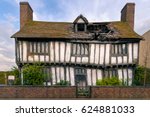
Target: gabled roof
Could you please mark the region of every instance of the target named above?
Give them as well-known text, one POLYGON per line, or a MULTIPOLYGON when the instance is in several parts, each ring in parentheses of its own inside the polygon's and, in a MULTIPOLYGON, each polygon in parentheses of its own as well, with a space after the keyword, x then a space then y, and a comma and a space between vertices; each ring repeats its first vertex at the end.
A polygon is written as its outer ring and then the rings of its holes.
POLYGON ((88 21, 81 13, 74 21, 73 23, 77 23, 80 18, 87 24, 88 24, 88 21))
MULTIPOLYGON (((13 35, 12 34, 12 38, 64 38, 68 39, 75 38, 73 39, 78 38, 82 39, 91 38, 91 33, 87 31, 88 32, 74 32, 74 24, 69 22, 47 22, 35 21, 31 21, 27 23, 26 24, 23 28, 21 28, 18 32, 13 35)), ((113 30, 114 30, 115 35, 116 36, 112 38, 118 38, 116 39, 123 38, 137 38, 141 39, 142 37, 138 35, 138 34, 134 32, 126 22, 122 22, 118 21, 119 22, 107 22, 106 25, 109 28, 113 30)), ((102 21, 102 23, 94 22, 97 24, 104 24, 102 21)), ((88 23, 91 24, 93 23, 88 23)))

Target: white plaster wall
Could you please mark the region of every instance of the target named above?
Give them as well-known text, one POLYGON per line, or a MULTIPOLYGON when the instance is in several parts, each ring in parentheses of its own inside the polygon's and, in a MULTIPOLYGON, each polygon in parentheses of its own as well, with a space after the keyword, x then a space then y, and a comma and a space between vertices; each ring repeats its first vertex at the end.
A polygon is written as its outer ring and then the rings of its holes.
POLYGON ((133 59, 132 61, 132 44, 128 44, 128 48, 129 58, 129 63, 132 63, 133 59))
POLYGON ((69 74, 69 67, 66 67, 66 80, 69 81, 70 81, 69 74))
POLYGON ((53 84, 56 84, 56 80, 55 71, 55 67, 51 67, 51 70, 52 74, 51 72, 52 76, 52 80, 53 84))
POLYGON ((118 64, 122 64, 123 63, 122 58, 122 56, 117 57, 118 59, 118 64))
POLYGON ((44 55, 39 55, 40 59, 40 62, 44 62, 44 55))
POLYGON ((98 64, 99 62, 99 53, 100 49, 99 51, 100 47, 99 49, 99 44, 95 44, 96 48, 95 51, 94 55, 95 53, 95 64, 98 64))
POLYGON ((77 63, 81 63, 81 57, 77 57, 76 60, 77 63))
POLYGON ((23 61, 26 62, 27 60, 27 44, 24 40, 23 42, 23 61))
POLYGON ((20 57, 20 61, 22 61, 22 48, 21 50, 22 45, 20 41, 18 42, 19 46, 20 54, 19 52, 20 57))
POLYGON ((70 75, 71 79, 71 85, 74 86, 75 85, 75 81, 74 72, 74 68, 70 67, 70 71, 71 77, 70 75))
POLYGON ((98 69, 97 70, 97 79, 102 79, 102 70, 98 69))
POLYGON ((116 63, 117 59, 116 61, 117 57, 111 57, 111 64, 116 64, 116 63))
POLYGON ((60 62, 64 62, 65 54, 64 56, 65 52, 65 44, 66 43, 62 42, 60 44, 60 62))
POLYGON ((55 53, 55 62, 59 62, 59 43, 57 42, 55 42, 55 51, 54 49, 55 53))
POLYGON ((54 62, 54 49, 53 42, 50 42, 50 61, 53 62, 54 62))
POLYGON ((88 61, 88 57, 82 57, 82 63, 87 63, 88 61))
POLYGON ((133 74, 133 70, 132 69, 128 69, 129 83, 128 81, 129 84, 127 85, 132 85, 133 74))
POLYGON ((78 22, 79 23, 84 23, 83 19, 82 18, 78 19, 77 23, 78 22))
POLYGON ((100 64, 103 64, 104 60, 104 44, 101 44, 100 47, 100 64))
POLYGON ((96 73, 96 69, 92 69, 92 80, 93 86, 96 85, 96 80, 97 78, 96 73))
POLYGON ((118 78, 122 81, 123 76, 122 71, 122 69, 118 69, 118 78))
POLYGON ((105 64, 109 64, 110 51, 110 44, 106 44, 105 59, 105 64))
POLYGON ((127 56, 123 56, 123 63, 127 63, 127 56))
POLYGON ((137 61, 138 57, 138 43, 134 43, 133 46, 134 53, 133 56, 134 54, 134 59, 136 59, 137 61))
POLYGON ((91 86, 91 69, 87 69, 87 85, 91 86))
POLYGON ((65 76, 64 71, 64 67, 60 67, 60 79, 62 80, 66 79, 64 78, 65 76))
POLYGON ((89 48, 90 46, 90 63, 93 64, 94 62, 94 53, 95 55, 94 51, 95 47, 94 49, 94 44, 90 44, 89 48))

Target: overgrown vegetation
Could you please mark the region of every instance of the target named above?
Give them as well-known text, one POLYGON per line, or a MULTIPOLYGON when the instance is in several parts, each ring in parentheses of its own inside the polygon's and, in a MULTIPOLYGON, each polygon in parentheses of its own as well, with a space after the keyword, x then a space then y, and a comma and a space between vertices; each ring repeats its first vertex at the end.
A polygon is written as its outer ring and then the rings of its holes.
POLYGON ((59 82, 55 85, 64 86, 70 86, 70 85, 69 81, 64 80, 60 80, 60 82, 59 82))
POLYGON ((110 78, 106 78, 100 79, 96 81, 96 85, 101 86, 117 86, 121 85, 121 81, 116 77, 112 77, 110 78))
POLYGON ((134 74, 133 84, 134 86, 138 86, 143 85, 144 77, 144 72, 145 68, 141 66, 138 66, 135 70, 135 76, 134 74))
POLYGON ((146 68, 142 66, 139 66, 135 69, 135 73, 133 81, 133 85, 136 86, 142 86, 148 84, 150 84, 150 69, 148 68, 146 68))
POLYGON ((0 84, 5 84, 5 75, 8 73, 4 72, 0 72, 0 84))
POLYGON ((0 74, 0 84, 7 84, 7 77, 10 75, 12 75, 12 72, 10 71, 1 71, 0 74))
POLYGON ((39 65, 41 64, 36 64, 30 65, 28 64, 24 66, 23 69, 23 84, 26 85, 44 85, 44 84, 45 78, 44 80, 45 75, 43 71, 43 66, 39 65))

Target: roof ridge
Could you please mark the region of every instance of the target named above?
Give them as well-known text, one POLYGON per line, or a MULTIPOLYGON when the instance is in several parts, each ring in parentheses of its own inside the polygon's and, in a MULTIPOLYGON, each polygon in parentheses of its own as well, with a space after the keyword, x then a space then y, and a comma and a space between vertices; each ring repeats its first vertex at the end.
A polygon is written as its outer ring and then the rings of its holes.
POLYGON ((35 21, 30 21, 28 22, 32 22, 43 23, 73 23, 71 22, 62 22, 50 21, 37 21, 33 20, 35 21))

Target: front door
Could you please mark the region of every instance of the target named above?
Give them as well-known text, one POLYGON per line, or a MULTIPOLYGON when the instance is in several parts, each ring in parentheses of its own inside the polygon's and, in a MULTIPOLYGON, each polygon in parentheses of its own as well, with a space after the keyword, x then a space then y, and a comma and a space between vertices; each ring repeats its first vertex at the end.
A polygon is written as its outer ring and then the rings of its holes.
POLYGON ((90 97, 90 91, 88 86, 87 88, 87 76, 86 69, 80 68, 75 68, 75 78, 77 89, 77 97, 81 97, 79 98, 84 97, 85 98, 86 97, 90 97))
POLYGON ((80 68, 76 68, 75 71, 75 76, 76 86, 87 86, 87 80, 86 75, 87 77, 86 73, 86 69, 80 68))

